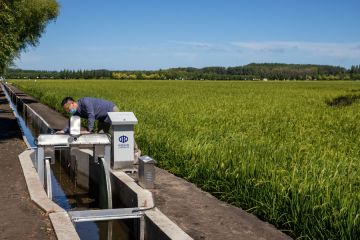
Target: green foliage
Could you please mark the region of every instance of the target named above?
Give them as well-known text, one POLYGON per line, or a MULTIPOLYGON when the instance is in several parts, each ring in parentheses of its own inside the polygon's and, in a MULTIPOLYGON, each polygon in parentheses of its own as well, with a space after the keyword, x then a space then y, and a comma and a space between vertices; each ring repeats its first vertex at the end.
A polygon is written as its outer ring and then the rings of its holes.
MULTIPOLYGON (((76 70, 78 71, 72 70, 50 71, 33 70, 29 70, 13 69, 9 68, 11 69, 7 69, 6 76, 7 78, 24 79, 24 78, 29 79, 36 79, 40 78, 41 79, 71 79, 69 78, 76 79, 101 79, 106 78, 110 79, 112 76, 112 71, 102 69, 98 70, 76 70)), ((135 76, 134 80, 137 77, 135 76)))
POLYGON ((339 96, 347 96, 360 91, 360 82, 255 82, 165 81, 114 81, 109 80, 95 81, 24 81, 11 81, 19 87, 54 108, 61 110, 59 103, 64 96, 72 95, 76 98, 85 96, 100 97, 114 101, 122 111, 133 111, 140 121, 136 128, 136 139, 143 153, 151 156, 158 160, 160 166, 192 182, 221 199, 247 210, 272 223, 293 237, 301 239, 358 239, 360 235, 360 181, 359 140, 360 126, 358 122, 360 115, 358 102, 354 101, 351 105, 344 107, 332 107, 327 104, 331 98, 336 100, 339 96))
POLYGON ((4 71, 7 66, 11 64, 14 58, 18 56, 19 52, 29 46, 37 46, 39 38, 44 31, 46 25, 50 20, 55 19, 58 13, 58 5, 56 0, 2 0, 0 3, 0 75, 4 71))
POLYGON ((360 80, 360 65, 355 65, 351 67, 350 71, 351 79, 356 80, 360 80))
POLYGON ((74 71, 70 70, 54 71, 42 71, 14 69, 8 69, 7 78, 53 78, 70 79, 109 78, 125 80, 167 80, 221 80, 262 80, 266 79, 271 80, 344 80, 357 79, 356 76, 360 74, 358 66, 353 66, 350 70, 340 67, 335 66, 319 65, 291 64, 268 63, 258 64, 253 63, 244 66, 230 67, 207 67, 199 69, 195 68, 173 68, 164 70, 148 71, 122 71, 96 70, 82 70, 74 71))

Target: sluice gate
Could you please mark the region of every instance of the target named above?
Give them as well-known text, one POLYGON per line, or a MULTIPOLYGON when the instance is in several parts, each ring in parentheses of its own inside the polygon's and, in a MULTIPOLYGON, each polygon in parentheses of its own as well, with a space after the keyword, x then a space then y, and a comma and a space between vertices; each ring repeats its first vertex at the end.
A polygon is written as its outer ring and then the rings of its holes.
MULTIPOLYGON (((102 170, 103 174, 101 174, 105 179, 105 188, 106 192, 105 197, 105 204, 100 204, 101 210, 80 210, 76 211, 72 210, 68 211, 72 221, 75 223, 80 222, 110 221, 124 219, 139 219, 139 239, 144 240, 144 217, 141 208, 127 208, 113 209, 111 184, 110 177, 110 166, 115 164, 111 164, 111 142, 107 134, 90 134, 73 136, 69 135, 42 134, 37 138, 36 145, 36 161, 33 163, 36 169, 40 180, 46 188, 47 193, 50 199, 52 199, 52 187, 50 173, 50 163, 55 163, 55 151, 67 148, 71 155, 71 160, 75 163, 75 166, 83 165, 88 165, 90 164, 83 161, 93 161, 92 164, 95 164, 102 170), (81 151, 82 150, 88 150, 89 155, 93 157, 85 159, 77 156, 76 152, 81 151)), ((111 240, 112 224, 108 224, 108 235, 111 240)), ((85 183, 78 183, 78 179, 74 180, 77 184, 85 185, 85 183)), ((77 173, 81 169, 74 169, 73 172, 77 173)))

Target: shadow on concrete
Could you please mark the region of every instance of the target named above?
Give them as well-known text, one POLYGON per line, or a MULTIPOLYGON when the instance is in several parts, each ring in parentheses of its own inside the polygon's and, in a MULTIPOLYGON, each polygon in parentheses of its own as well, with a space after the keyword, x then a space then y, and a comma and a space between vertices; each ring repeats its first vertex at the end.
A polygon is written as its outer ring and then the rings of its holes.
POLYGON ((0 117, 0 143, 6 141, 7 139, 18 138, 22 138, 22 134, 20 129, 16 118, 14 118, 0 117))
POLYGON ((8 104, 8 101, 5 99, 0 99, 0 105, 4 104, 8 104))
POLYGON ((20 99, 24 102, 22 103, 29 104, 34 103, 38 103, 38 101, 33 99, 32 99, 22 98, 24 99, 20 99))
POLYGON ((10 110, 5 109, 7 110, 1 109, 0 110, 0 115, 1 113, 8 114, 13 112, 14 111, 10 110))

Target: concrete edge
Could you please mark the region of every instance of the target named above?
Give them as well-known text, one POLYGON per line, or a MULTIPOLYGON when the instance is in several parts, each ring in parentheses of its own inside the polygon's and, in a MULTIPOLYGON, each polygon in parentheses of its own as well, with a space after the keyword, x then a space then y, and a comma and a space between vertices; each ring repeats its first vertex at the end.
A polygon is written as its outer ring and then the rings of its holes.
POLYGON ((60 207, 49 199, 47 196, 34 167, 31 160, 31 155, 36 151, 32 150, 26 150, 18 156, 23 170, 23 171, 27 185, 31 200, 33 200, 43 211, 50 212, 64 212, 65 210, 60 207))
POLYGON ((186 233, 177 225, 173 222, 157 208, 153 208, 155 209, 145 211, 145 216, 157 226, 164 233, 171 239, 174 240, 190 240, 194 239, 192 238, 186 233))
POLYGON ((155 206, 152 193, 148 190, 144 189, 137 184, 134 179, 129 176, 124 172, 120 170, 111 170, 111 173, 122 182, 133 192, 137 195, 138 201, 138 207, 143 208, 153 208, 149 210, 145 210, 145 216, 165 234, 169 239, 180 240, 191 240, 192 238, 176 224, 167 217, 157 208, 155 206))
POLYGON ((48 214, 52 223, 57 239, 61 240, 65 240, 69 239, 73 240, 80 239, 70 219, 69 215, 65 212, 58 212, 54 213, 48 214))
POLYGON ((33 150, 26 150, 18 156, 23 172, 27 186, 30 197, 33 202, 49 215, 50 219, 56 235, 58 240, 73 239, 80 239, 70 218, 66 211, 48 198, 46 193, 41 183, 37 173, 32 163, 31 159, 31 155, 36 152, 33 150))
MULTIPOLYGON (((43 117, 38 114, 35 110, 31 108, 28 104, 24 103, 23 103, 26 108, 28 109, 35 115, 50 129, 51 129, 50 125, 45 121, 43 117)), ((18 94, 14 92, 12 88, 5 84, 5 86, 6 90, 7 90, 18 99, 21 101, 22 101, 22 99, 16 95, 18 94)))
POLYGON ((155 206, 152 194, 149 190, 144 189, 136 183, 134 179, 127 175, 125 172, 117 170, 111 170, 111 173, 121 181, 128 186, 130 190, 134 192, 137 196, 138 202, 138 207, 141 207, 150 208, 155 206))
POLYGON ((34 110, 27 104, 25 104, 27 109, 31 109, 29 110, 33 112, 32 113, 38 117, 46 126, 47 127, 50 129, 51 129, 50 125, 34 110))

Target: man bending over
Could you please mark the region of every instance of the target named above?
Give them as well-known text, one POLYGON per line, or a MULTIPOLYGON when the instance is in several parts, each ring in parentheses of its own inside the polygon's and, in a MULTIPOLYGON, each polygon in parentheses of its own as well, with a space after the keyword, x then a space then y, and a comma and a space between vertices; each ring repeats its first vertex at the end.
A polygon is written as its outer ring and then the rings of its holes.
MULTIPOLYGON (((83 134, 90 133, 94 131, 94 124, 95 120, 98 120, 98 132, 102 131, 108 134, 111 123, 110 119, 107 113, 110 112, 119 112, 118 107, 112 102, 97 98, 92 98, 88 97, 80 98, 77 102, 71 97, 66 97, 62 100, 61 105, 64 109, 64 110, 72 115, 79 116, 88 120, 87 132, 82 131, 83 134)), ((56 133, 69 133, 69 125, 62 130, 56 133)))

